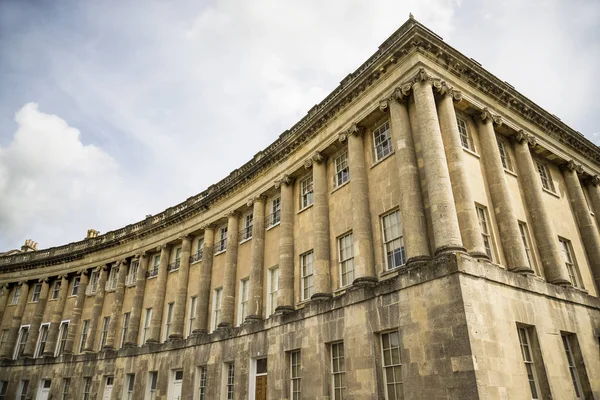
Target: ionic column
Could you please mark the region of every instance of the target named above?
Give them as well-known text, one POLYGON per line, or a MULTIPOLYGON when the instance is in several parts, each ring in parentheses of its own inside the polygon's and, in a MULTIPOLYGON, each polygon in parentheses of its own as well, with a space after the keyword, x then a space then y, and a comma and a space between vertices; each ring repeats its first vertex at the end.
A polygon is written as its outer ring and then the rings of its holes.
POLYGON ((438 110, 440 127, 444 149, 448 165, 448 169, 461 237, 464 245, 469 254, 475 257, 488 259, 483 240, 473 197, 471 192, 469 175, 464 160, 464 153, 460 138, 455 110, 453 102, 462 99, 460 92, 453 90, 443 81, 435 85, 436 89, 441 93, 441 98, 438 103, 438 110))
POLYGON ((5 284, 0 285, 0 293, 1 291, 0 300, 0 326, 3 319, 3 318, 8 302, 9 293, 10 291, 8 283, 3 283, 5 284))
POLYGON ((29 333, 23 354, 24 357, 33 357, 38 336, 41 323, 46 306, 49 289, 49 281, 47 277, 38 281, 42 283, 40 294, 34 313, 30 327, 29 333))
POLYGON ((187 295, 189 276, 189 272, 191 249, 192 235, 187 235, 182 238, 182 248, 180 256, 180 264, 178 272, 178 280, 177 293, 174 308, 172 328, 172 332, 169 336, 169 339, 179 339, 183 338, 187 295))
POLYGON ((317 151, 311 158, 313 178, 313 194, 314 198, 313 209, 314 254, 313 267, 313 292, 311 299, 315 300, 331 298, 330 255, 329 212, 329 207, 327 177, 327 158, 317 151))
POLYGON ((64 349, 64 354, 72 354, 75 341, 75 337, 85 302, 87 285, 88 285, 88 270, 84 270, 79 273, 80 281, 78 291, 72 313, 64 349))
POLYGON ((148 253, 144 252, 138 256, 138 268, 136 280, 136 285, 130 317, 130 326, 127 339, 124 347, 137 347, 139 328, 141 319, 146 282, 146 276, 149 259, 148 253))
POLYGON ((294 300, 294 249, 293 228, 294 212, 293 179, 287 175, 284 175, 281 180, 276 182, 276 187, 280 185, 281 193, 281 199, 279 252, 279 279, 278 304, 276 311, 288 312, 295 309, 294 300))
POLYGON ((421 69, 413 86, 413 92, 422 146, 423 166, 426 177, 426 185, 429 198, 435 255, 453 251, 464 251, 452 190, 446 157, 432 87, 431 78, 421 69))
POLYGON ((90 319, 90 323, 88 331, 88 335, 84 349, 85 354, 94 352, 94 346, 100 317, 102 312, 104 300, 106 281, 107 280, 108 266, 106 265, 96 269, 99 273, 98 285, 96 290, 92 312, 90 319))
POLYGON ((45 349, 43 355, 46 357, 53 357, 54 355, 58 334, 68 290, 69 282, 67 275, 63 275, 59 278, 61 279, 61 284, 58 297, 54 305, 45 349))
POLYGON ((169 244, 163 244, 161 247, 161 252, 159 268, 155 287, 152 314, 148 338, 146 339, 146 343, 160 343, 160 334, 164 305, 164 301, 166 293, 167 278, 168 274, 167 268, 169 261, 171 245, 169 244))
POLYGON ((211 282, 212 276, 213 254, 215 224, 209 224, 204 227, 204 237, 202 258, 200 268, 199 285, 197 311, 194 329, 192 334, 196 335, 208 333, 209 325, 209 309, 211 282))
POLYGON ((381 102, 380 107, 381 111, 389 107, 390 117, 390 133, 392 141, 395 145, 395 157, 398 174, 398 182, 401 186, 400 195, 400 210, 404 244, 406 256, 406 264, 410 265, 414 262, 423 261, 430 258, 429 241, 417 161, 408 111, 405 101, 410 92, 410 86, 403 88, 398 88, 394 93, 391 99, 381 102))
POLYGON ((253 321, 262 319, 263 291, 263 277, 264 255, 265 227, 265 196, 261 195, 250 200, 247 204, 253 206, 252 250, 251 255, 251 265, 249 286, 248 314, 245 321, 253 321))
POLYGON ((500 125, 502 120, 498 117, 493 115, 485 107, 477 119, 481 148, 481 154, 492 202, 492 208, 496 216, 500 238, 507 264, 508 270, 520 273, 533 273, 529 265, 525 248, 521 236, 516 214, 498 149, 497 138, 493 127, 494 123, 500 125))
POLYGON ((235 289, 237 272, 238 238, 238 220, 239 216, 237 212, 233 211, 228 214, 228 233, 226 251, 226 258, 223 279, 223 293, 220 319, 218 323, 218 327, 225 327, 233 325, 235 304, 235 289))
POLYGON ((578 172, 582 172, 582 167, 576 164, 571 160, 563 170, 567 190, 573 211, 575 215, 592 273, 593 278, 596 283, 596 287, 600 289, 600 236, 595 226, 589 211, 578 175, 578 172))
POLYGON ((2 351, 1 358, 9 359, 12 358, 12 353, 16 344, 22 320, 22 318, 27 301, 29 289, 29 285, 27 281, 24 281, 17 284, 21 286, 20 296, 13 315, 11 322, 8 338, 2 351))
POLYGON ((123 300, 125 289, 125 284, 127 273, 127 266, 129 261, 125 259, 120 262, 118 275, 117 278, 117 285, 112 306, 108 332, 103 350, 115 350, 115 338, 117 335, 118 324, 122 310, 123 300))
POLYGON ((536 143, 535 138, 521 131, 513 137, 515 156, 519 174, 519 178, 525 201, 531 220, 532 230, 536 243, 547 282, 562 285, 571 285, 568 272, 560 251, 558 239, 553 226, 550 215, 545 205, 543 191, 538 171, 534 163, 529 147, 534 147, 536 143))
MULTIPOLYGON (((596 175, 592 177, 592 178, 588 180, 588 191, 591 204, 595 215, 597 226, 600 227, 600 177, 596 175)), ((2 308, 2 302, 0 299, 0 311, 2 308)), ((0 316, 1 319, 1 313, 0 316)))

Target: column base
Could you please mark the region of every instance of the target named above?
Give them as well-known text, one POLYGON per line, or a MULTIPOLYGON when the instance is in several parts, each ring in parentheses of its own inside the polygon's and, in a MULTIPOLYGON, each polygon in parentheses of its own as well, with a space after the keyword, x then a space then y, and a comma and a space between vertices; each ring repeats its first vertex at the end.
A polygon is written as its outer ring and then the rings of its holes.
POLYGON ((262 320, 262 317, 258 315, 249 315, 247 316, 246 317, 244 323, 254 323, 262 320))
POLYGON ((378 281, 379 280, 375 277, 371 276, 366 276, 362 277, 359 277, 354 279, 352 283, 353 286, 374 286, 378 281))
POLYGON ((217 326, 217 328, 228 328, 232 326, 232 324, 228 322, 220 322, 217 326))
POLYGON ((275 310, 276 313, 287 313, 295 311, 295 308, 292 306, 285 306, 281 305, 283 306, 277 306, 275 310))
POLYGON ((444 254, 458 252, 463 253, 467 253, 466 249, 465 248, 461 246, 451 245, 447 245, 439 247, 435 251, 435 256, 438 256, 444 254))
POLYGON ((170 340, 178 340, 183 339, 183 334, 177 333, 172 333, 174 334, 170 334, 168 338, 170 340))
POLYGON ((419 255, 421 256, 415 256, 408 259, 405 263, 406 268, 410 268, 424 264, 430 261, 432 257, 424 255, 419 255))
POLYGON ((507 269, 511 272, 526 275, 534 274, 534 272, 531 268, 527 267, 513 267, 515 268, 511 268, 507 269))
POLYGON ((102 349, 102 351, 115 351, 115 349, 113 345, 105 345, 102 349))
POLYGON ((331 299, 333 297, 331 293, 315 293, 311 296, 311 300, 314 301, 319 301, 331 299))
POLYGON ((148 338, 144 344, 157 344, 159 343, 157 339, 151 338, 149 340, 148 338))
POLYGON ((196 336, 207 335, 208 333, 208 331, 204 329, 197 329, 192 331, 192 336, 196 336))
POLYGON ((19 357, 26 359, 32 359, 34 358, 33 355, 34 354, 23 354, 19 357))
POLYGON ((127 343, 124 343, 122 347, 125 348, 130 348, 137 347, 137 344, 135 343, 129 342, 125 342, 127 343))
POLYGON ((567 287, 573 286, 571 282, 562 278, 558 278, 550 281, 547 282, 560 286, 567 287))
POLYGON ((468 255, 476 259, 480 260, 491 261, 489 256, 485 253, 479 252, 469 252, 468 255))
MULTIPOLYGON (((42 355, 42 357, 46 358, 50 358, 50 357, 54 358, 55 357, 53 351, 52 353, 48 353, 44 352, 42 355)), ((86 351, 87 353, 87 348, 86 351)))

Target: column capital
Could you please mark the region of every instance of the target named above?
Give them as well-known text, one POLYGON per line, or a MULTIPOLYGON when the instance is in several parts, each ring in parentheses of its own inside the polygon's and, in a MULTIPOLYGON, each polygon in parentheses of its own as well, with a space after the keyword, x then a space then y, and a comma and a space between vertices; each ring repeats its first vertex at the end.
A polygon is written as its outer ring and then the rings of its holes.
POLYGON ((227 219, 232 218, 239 218, 240 216, 240 212, 236 210, 231 210, 227 212, 224 215, 227 219))
POLYGON ((433 77, 424 69, 426 68, 421 67, 412 79, 412 83, 415 84, 421 82, 427 82, 432 83, 433 81, 433 77))
POLYGON ((125 258, 123 259, 122 259, 118 262, 119 266, 121 265, 125 265, 129 264, 130 261, 129 258, 125 258))
POLYGON ((82 276, 84 275, 88 275, 89 272, 88 269, 83 269, 79 271, 78 270, 77 274, 82 276))
POLYGON ((38 283, 49 283, 49 277, 46 277, 38 279, 38 283))
POLYGON ((527 142, 526 143, 530 146, 528 147, 534 148, 537 144, 537 140, 533 135, 529 134, 523 130, 521 129, 515 134, 510 137, 511 140, 517 143, 527 142))
POLYGON ((263 202, 263 204, 266 200, 267 196, 263 194, 249 198, 247 201, 247 206, 250 207, 256 202, 263 202))
POLYGON ((326 161, 327 157, 322 153, 318 151, 317 151, 305 161, 304 165, 306 169, 307 169, 311 168, 314 163, 321 163, 326 161))
POLYGON ((573 160, 569 160, 567 163, 562 165, 561 167, 563 170, 574 171, 577 173, 582 174, 583 172, 583 167, 579 164, 575 163, 575 161, 573 160))
POLYGON ((600 186, 600 176, 596 175, 589 177, 586 181, 587 184, 594 186, 600 186))
POLYGON ((169 243, 165 243, 157 247, 157 251, 167 250, 171 248, 172 246, 173 245, 169 243))
POLYGON ((442 97, 449 96, 456 102, 460 101, 462 98, 462 94, 460 91, 456 90, 445 81, 443 80, 433 80, 433 86, 434 90, 442 97))
POLYGON ((100 266, 96 266, 98 267, 94 268, 94 272, 99 272, 99 273, 103 271, 106 271, 108 266, 106 265, 102 265, 100 266))
POLYGON ((487 107, 485 107, 478 113, 479 114, 475 117, 484 123, 490 122, 498 126, 502 125, 502 119, 500 116, 493 114, 492 113, 487 107))
POLYGON ((281 178, 280 180, 276 180, 275 183, 275 188, 278 189, 282 186, 287 186, 291 185, 294 181, 294 178, 290 177, 288 174, 284 174, 281 178))
POLYGON ((192 240, 194 236, 192 233, 188 233, 179 237, 179 241, 180 239, 182 242, 187 239, 188 240, 192 240))
POLYGON ((214 230, 219 225, 215 222, 209 222, 211 223, 206 223, 200 226, 200 229, 204 231, 209 230, 214 230))
POLYGON ((400 103, 405 101, 409 98, 412 88, 412 82, 408 82, 410 83, 405 83, 400 86, 396 87, 392 93, 387 97, 380 101, 379 107, 380 111, 384 112, 388 110, 390 103, 396 101, 400 103))

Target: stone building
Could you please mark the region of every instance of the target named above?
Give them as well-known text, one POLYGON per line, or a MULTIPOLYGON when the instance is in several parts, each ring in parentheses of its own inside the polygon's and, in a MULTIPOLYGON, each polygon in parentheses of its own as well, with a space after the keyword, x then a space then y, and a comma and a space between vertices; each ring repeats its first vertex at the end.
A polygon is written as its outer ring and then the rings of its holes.
POLYGON ((348 75, 332 93, 268 147, 217 184, 156 216, 105 234, 90 230, 86 240, 48 249, 6 253, 0 257, 0 399, 284 399, 547 399, 600 398, 600 232, 600 149, 460 52, 411 17, 356 71, 348 75))

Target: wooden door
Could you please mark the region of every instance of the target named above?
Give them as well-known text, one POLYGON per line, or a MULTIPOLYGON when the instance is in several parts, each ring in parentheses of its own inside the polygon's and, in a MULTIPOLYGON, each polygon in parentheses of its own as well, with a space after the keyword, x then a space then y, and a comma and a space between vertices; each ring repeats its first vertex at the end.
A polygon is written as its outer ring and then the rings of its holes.
POLYGON ((256 381, 255 400, 266 400, 267 398, 267 377, 268 376, 264 375, 262 376, 258 376, 256 377, 256 381))

